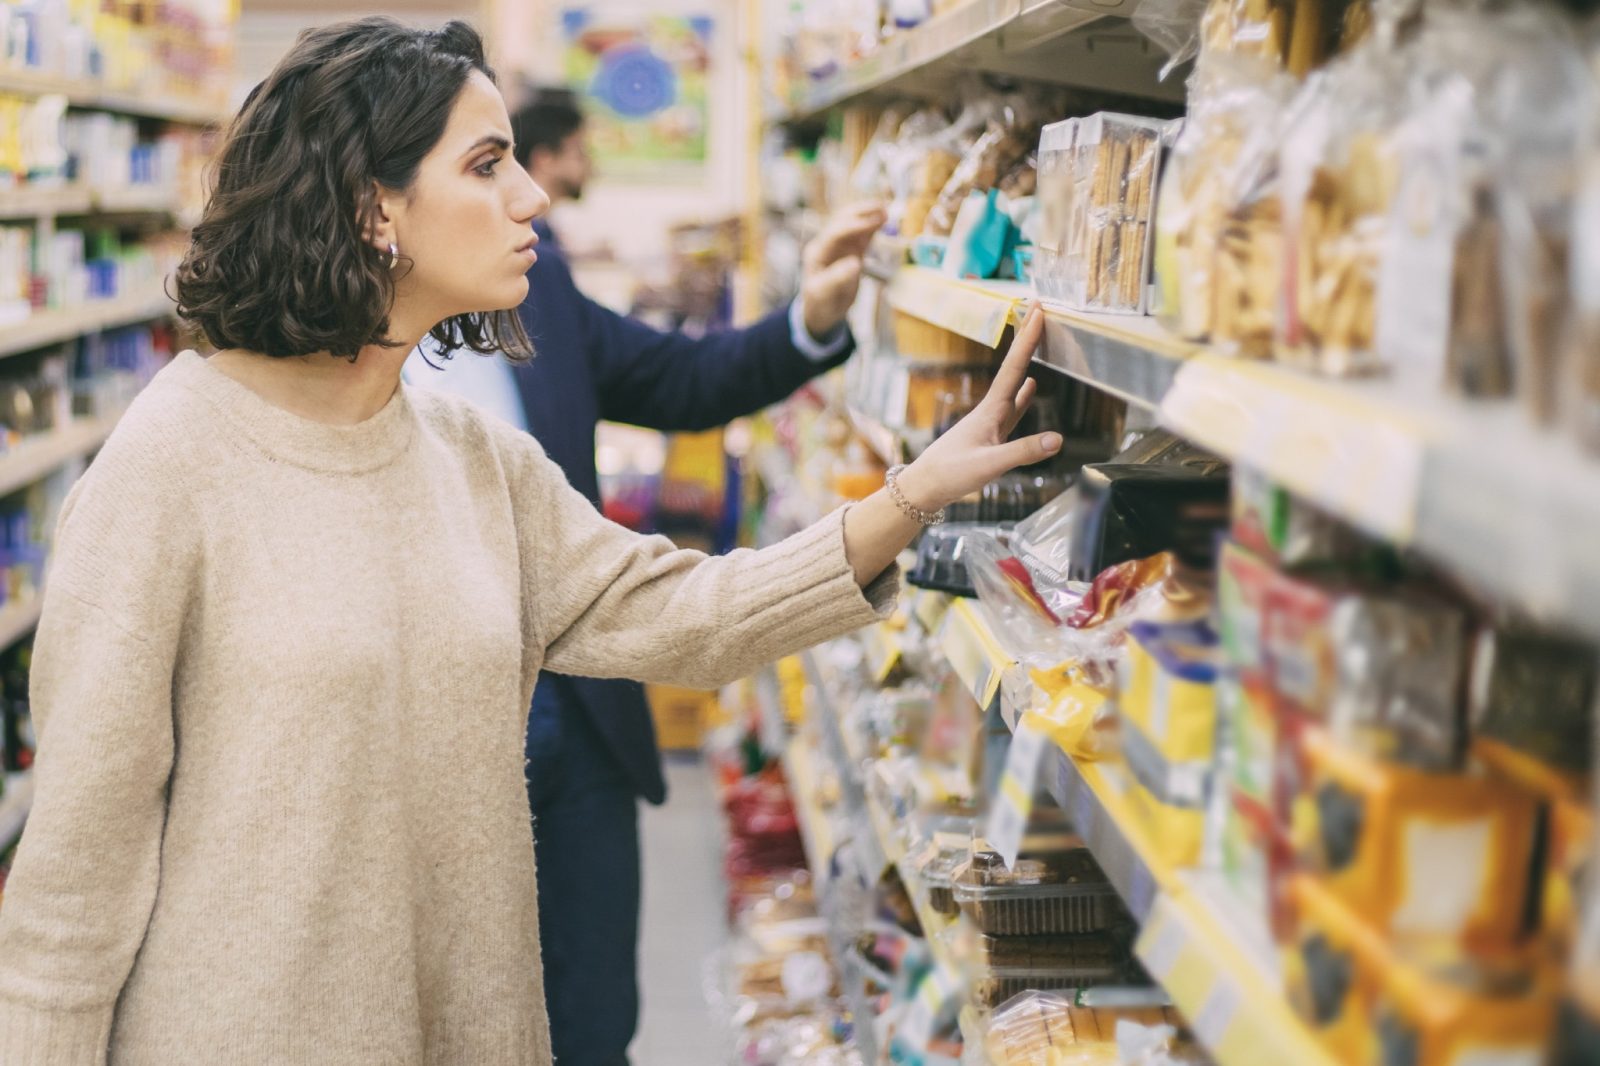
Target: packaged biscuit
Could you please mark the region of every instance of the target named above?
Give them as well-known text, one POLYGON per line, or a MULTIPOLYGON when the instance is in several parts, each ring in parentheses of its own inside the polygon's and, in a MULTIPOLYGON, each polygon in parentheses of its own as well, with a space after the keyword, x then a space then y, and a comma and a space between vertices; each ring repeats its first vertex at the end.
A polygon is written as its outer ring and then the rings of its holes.
POLYGON ((1430 12, 1407 52, 1409 111, 1391 133, 1398 183, 1392 202, 1380 278, 1377 347, 1397 372, 1433 389, 1443 385, 1466 396, 1498 398, 1520 393, 1538 421, 1552 421, 1561 377, 1562 325, 1567 319, 1567 241, 1575 166, 1574 135, 1579 116, 1592 106, 1593 90, 1567 23, 1538 4, 1487 11, 1442 7, 1430 12))
POLYGON ((970 194, 975 191, 982 193, 998 188, 1002 178, 1027 156, 1037 141, 1026 108, 1020 100, 1009 100, 993 105, 993 113, 948 177, 928 213, 923 232, 936 236, 949 236, 953 231, 958 213, 970 194))
POLYGON ((1118 1023, 1178 1028, 1181 1020, 1171 1008, 1095 1008, 1077 1005, 1077 997, 1047 992, 1034 992, 1016 997, 993 1013, 983 1027, 983 1051, 994 1066, 1113 1066, 1121 1062, 1116 1043, 1118 1023))

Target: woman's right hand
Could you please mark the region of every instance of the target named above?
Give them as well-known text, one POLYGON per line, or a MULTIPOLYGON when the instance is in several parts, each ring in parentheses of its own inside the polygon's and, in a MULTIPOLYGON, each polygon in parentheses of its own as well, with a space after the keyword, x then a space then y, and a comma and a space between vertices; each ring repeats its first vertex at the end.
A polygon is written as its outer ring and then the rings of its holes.
POLYGON ((899 474, 898 486, 910 505, 931 513, 966 497, 1016 467, 1037 463, 1057 453, 1063 444, 1061 435, 1050 431, 1011 441, 1010 437, 1035 398, 1036 384, 1028 375, 1028 367, 1043 334, 1045 315, 1035 303, 1020 327, 990 389, 974 410, 941 436, 899 474))

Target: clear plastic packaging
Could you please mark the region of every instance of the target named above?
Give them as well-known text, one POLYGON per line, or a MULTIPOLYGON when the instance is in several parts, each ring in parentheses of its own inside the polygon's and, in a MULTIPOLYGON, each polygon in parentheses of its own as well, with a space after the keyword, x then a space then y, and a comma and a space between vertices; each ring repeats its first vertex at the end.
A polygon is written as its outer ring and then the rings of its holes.
POLYGON ((1027 105, 1021 98, 1011 98, 998 103, 977 137, 967 149, 939 193, 927 216, 925 233, 948 237, 954 229, 957 215, 971 192, 984 193, 999 187, 1002 178, 1026 158, 1035 143, 1027 105))
POLYGON ((1173 128, 1172 123, 1136 116, 1104 112, 1052 124, 1041 130, 1038 155, 1041 216, 1034 267, 1035 291, 1041 296, 1079 309, 1143 314, 1148 307, 1151 252, 1151 226, 1163 149, 1173 128))
POLYGON ((1019 860, 1015 869, 1007 870, 996 853, 980 851, 958 874, 952 891, 956 901, 981 932, 991 936, 1012 937, 1098 933, 1112 930, 1128 920, 1125 908, 1085 847, 1053 858, 1051 863, 1034 860, 1019 860))
POLYGON ((1280 157, 1286 275, 1283 312, 1277 325, 1280 357, 1322 373, 1339 376, 1369 374, 1385 369, 1387 362, 1377 346, 1380 268, 1401 178, 1392 134, 1405 116, 1409 55, 1380 35, 1311 77, 1291 107, 1280 157))
POLYGON ((1018 996, 997 1009, 989 1018, 983 1032, 984 1051, 995 1066, 1118 1066, 1125 1061, 1119 1057, 1117 1045, 1120 1027, 1128 1024, 1163 1029, 1174 1034, 1179 1018, 1170 1008, 1154 1007, 1097 1008, 1077 1005, 1076 998, 1045 991, 1033 991, 1018 996))
MULTIPOLYGON (((1004 966, 980 968, 974 976, 971 987, 972 1002, 981 1009, 991 1010, 1028 991, 1074 991, 1118 980, 1127 967, 1108 961, 1101 963, 1090 961, 1099 952, 1088 951, 1082 964, 1075 968, 1041 968, 1004 966)), ((1079 938, 1088 942, 1094 938, 1079 938)))
POLYGON ((1261 315, 1274 325, 1281 294, 1281 210, 1273 193, 1277 148, 1293 81, 1269 66, 1235 57, 1222 57, 1197 73, 1192 83, 1190 112, 1177 134, 1162 177, 1157 209, 1155 261, 1158 313, 1170 329, 1192 340, 1210 340, 1219 314, 1232 324, 1231 330, 1256 349, 1261 315), (1229 256, 1226 265, 1218 260, 1226 236, 1229 256))
POLYGON ((1038 152, 1038 195, 1040 207, 1035 256, 1032 266, 1032 281, 1035 293, 1042 298, 1062 302, 1067 300, 1072 288, 1074 272, 1082 260, 1082 249, 1072 246, 1073 183, 1076 132, 1079 120, 1074 118, 1048 125, 1041 131, 1038 152))

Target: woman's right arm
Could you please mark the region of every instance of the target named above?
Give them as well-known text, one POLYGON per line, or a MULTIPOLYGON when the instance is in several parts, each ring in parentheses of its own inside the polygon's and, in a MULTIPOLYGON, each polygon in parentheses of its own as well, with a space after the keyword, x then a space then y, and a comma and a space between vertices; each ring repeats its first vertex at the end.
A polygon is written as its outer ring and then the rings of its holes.
POLYGON ((105 1062, 114 1007, 148 925, 157 887, 167 785, 174 755, 172 683, 184 613, 193 584, 195 530, 168 461, 126 453, 114 440, 69 498, 60 523, 44 609, 34 646, 29 694, 39 742, 33 807, 0 908, 0 1062, 71 1066, 105 1062))

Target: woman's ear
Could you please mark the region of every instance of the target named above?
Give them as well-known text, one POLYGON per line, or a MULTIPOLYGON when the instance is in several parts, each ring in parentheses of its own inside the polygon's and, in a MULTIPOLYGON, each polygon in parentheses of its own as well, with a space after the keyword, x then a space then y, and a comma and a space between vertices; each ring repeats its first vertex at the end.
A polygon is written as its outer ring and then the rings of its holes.
POLYGON ((387 252, 398 243, 396 221, 397 210, 401 202, 400 197, 393 191, 374 181, 371 192, 371 206, 367 213, 365 236, 369 243, 381 251, 387 252))

